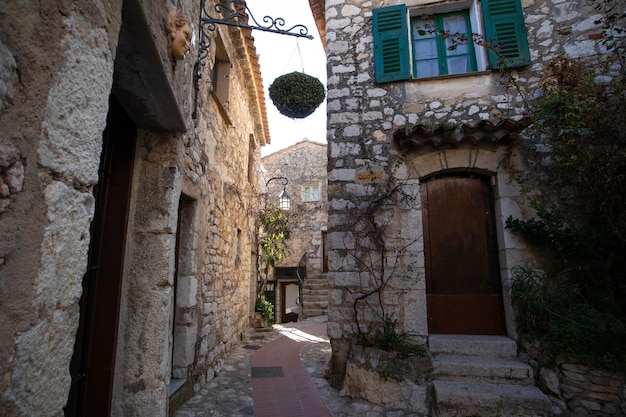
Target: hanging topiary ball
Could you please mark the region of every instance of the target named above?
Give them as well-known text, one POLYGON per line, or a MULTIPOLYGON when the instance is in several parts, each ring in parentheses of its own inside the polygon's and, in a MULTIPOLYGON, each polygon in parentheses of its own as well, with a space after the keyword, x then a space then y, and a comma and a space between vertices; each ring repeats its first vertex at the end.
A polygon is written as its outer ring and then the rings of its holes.
POLYGON ((277 77, 269 88, 269 95, 272 101, 282 115, 292 118, 304 118, 312 114, 323 101, 325 97, 325 89, 322 83, 316 78, 300 72, 294 72, 277 77))

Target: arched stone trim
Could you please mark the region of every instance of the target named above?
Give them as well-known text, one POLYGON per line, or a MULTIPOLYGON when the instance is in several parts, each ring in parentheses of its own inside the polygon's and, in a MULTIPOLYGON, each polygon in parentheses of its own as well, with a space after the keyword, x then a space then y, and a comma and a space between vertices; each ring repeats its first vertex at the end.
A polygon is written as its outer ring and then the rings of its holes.
POLYGON ((493 175, 497 172, 502 159, 502 152, 475 148, 457 148, 455 149, 449 149, 423 154, 417 155, 413 158, 409 158, 407 164, 408 178, 421 179, 429 177, 436 173, 447 172, 480 172, 484 174, 493 175))
POLYGON ((506 146, 501 146, 491 149, 486 149, 474 147, 463 147, 441 150, 410 156, 406 159, 406 169, 407 179, 411 180, 423 181, 436 175, 444 175, 456 173, 475 173, 491 177, 493 187, 495 223, 496 228, 501 277, 507 334, 514 339, 517 335, 510 293, 512 275, 516 266, 529 264, 530 262, 525 243, 519 238, 506 229, 506 219, 510 216, 517 218, 521 217, 522 211, 522 204, 525 200, 518 185, 515 181, 515 175, 507 161, 509 151, 506 146))

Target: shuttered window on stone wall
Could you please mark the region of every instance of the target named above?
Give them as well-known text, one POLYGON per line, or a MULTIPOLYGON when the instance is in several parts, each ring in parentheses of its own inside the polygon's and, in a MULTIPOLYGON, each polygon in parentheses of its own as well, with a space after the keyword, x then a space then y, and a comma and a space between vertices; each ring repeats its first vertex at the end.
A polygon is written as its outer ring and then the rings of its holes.
POLYGON ((460 74, 476 71, 476 62, 473 42, 469 15, 467 10, 462 10, 458 12, 441 14, 426 18, 418 17, 411 19, 415 78, 421 78, 441 75, 460 74), (443 37, 431 27, 438 28, 454 35, 448 38, 443 37), (470 42, 459 42, 459 39, 470 39, 470 42))
POLYGON ((373 31, 375 66, 375 78, 376 82, 381 83, 406 79, 410 77, 409 57, 408 30, 406 7, 405 5, 397 5, 373 10, 373 31))
MULTIPOLYGON (((441 46, 445 41, 433 41, 435 57, 431 63, 433 67, 437 66, 437 70, 429 71, 425 69, 429 60, 418 55, 422 52, 413 49, 414 60, 413 75, 411 69, 411 52, 409 48, 409 40, 419 43, 424 32, 420 30, 420 36, 409 32, 407 5, 396 5, 373 10, 373 30, 375 81, 380 83, 432 76, 460 73, 456 70, 449 70, 450 55, 460 55, 459 51, 466 49, 457 47, 450 49, 441 46)), ((502 63, 510 69, 530 64, 530 56, 523 14, 520 0, 482 0, 482 9, 485 28, 485 33, 478 33, 486 41, 500 46, 495 52, 489 48, 488 57, 489 61, 487 69, 498 69, 502 63)), ((474 60, 473 45, 467 45, 467 65, 465 73, 485 69, 486 65, 481 68, 477 68, 474 60)), ((432 36, 441 36, 435 33, 442 29, 437 26, 437 22, 443 27, 442 15, 435 14, 432 36)), ((433 15, 432 8, 420 13, 421 9, 411 10, 414 23, 422 15, 433 15)), ((457 16, 463 16, 466 23, 470 27, 468 10, 458 10, 457 16)), ((477 33, 476 29, 468 33, 468 42, 472 42, 472 33, 477 33)), ((422 46, 427 46, 426 35, 422 46)), ((454 18, 454 13, 447 13, 449 17, 454 18)))
POLYGON ((505 66, 510 68, 522 66, 530 64, 530 56, 526 30, 520 0, 483 0, 482 3, 485 26, 485 40, 502 46, 495 51, 489 48, 489 61, 491 69, 495 69, 500 67, 500 59, 505 66))

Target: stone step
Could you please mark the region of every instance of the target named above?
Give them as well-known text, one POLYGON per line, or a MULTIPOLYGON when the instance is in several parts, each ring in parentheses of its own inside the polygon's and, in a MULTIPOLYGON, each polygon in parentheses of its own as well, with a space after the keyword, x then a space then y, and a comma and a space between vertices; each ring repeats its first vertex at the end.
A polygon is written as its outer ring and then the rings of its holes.
POLYGON ((306 294, 312 294, 323 295, 327 296, 329 292, 329 289, 325 288, 309 288, 303 287, 302 292, 306 294))
POLYGON ((326 315, 328 311, 329 283, 329 277, 326 275, 314 275, 305 278, 302 291, 302 306, 305 317, 312 317, 326 315))
POLYGON ((309 275, 311 276, 307 276, 304 278, 305 282, 308 281, 325 282, 329 282, 329 276, 325 275, 309 275))
POLYGON ((313 282, 305 281, 303 285, 303 288, 307 289, 316 290, 328 290, 330 285, 326 282, 313 282))
POLYGON ((329 280, 329 276, 327 275, 308 275, 304 278, 306 282, 306 280, 317 281, 324 281, 328 282, 329 280))
POLYGON ((305 303, 304 302, 303 307, 305 310, 318 309, 323 310, 327 310, 328 306, 328 303, 324 303, 320 302, 318 303, 312 302, 310 303, 305 303))
POLYGON ((321 316, 326 316, 327 314, 327 310, 325 309, 308 309, 310 310, 305 309, 304 312, 304 317, 307 318, 321 316))
POLYGON ((327 289, 317 289, 313 290, 304 288, 302 293, 311 296, 313 296, 328 297, 328 293, 329 293, 327 289))
POLYGON ((303 301, 305 302, 309 300, 316 299, 314 300, 328 301, 328 294, 317 294, 319 293, 312 294, 307 292, 303 292, 302 297, 303 301))
POLYGON ((441 380, 452 380, 477 381, 495 383, 514 383, 522 385, 530 385, 534 383, 534 377, 533 370, 531 366, 515 358, 492 357, 440 354, 436 354, 433 359, 433 374, 436 379, 441 380))
POLYGON ((327 309, 328 307, 328 302, 319 301, 319 302, 314 301, 310 301, 302 304, 305 309, 307 308, 312 309, 310 308, 321 309, 327 309))
POLYGON ((495 357, 517 357, 517 345, 515 341, 509 338, 502 336, 462 335, 429 335, 429 345, 432 355, 443 354, 495 357))
POLYGON ((320 290, 310 291, 312 290, 303 289, 302 294, 302 299, 305 303, 310 301, 321 302, 328 302, 329 295, 327 289, 326 291, 320 290))
POLYGON ((434 388, 434 416, 441 417, 475 416, 486 417, 543 417, 552 416, 552 410, 549 398, 537 388, 531 385, 498 384, 482 383, 463 381, 443 381, 437 380, 433 382, 434 388))
POLYGON ((315 295, 307 294, 305 291, 302 296, 302 301, 305 303, 314 300, 318 302, 328 302, 328 296, 326 295, 315 295))
POLYGON ((307 279, 327 280, 329 280, 330 275, 327 273, 321 273, 317 272, 319 273, 311 274, 307 275, 306 278, 307 279))

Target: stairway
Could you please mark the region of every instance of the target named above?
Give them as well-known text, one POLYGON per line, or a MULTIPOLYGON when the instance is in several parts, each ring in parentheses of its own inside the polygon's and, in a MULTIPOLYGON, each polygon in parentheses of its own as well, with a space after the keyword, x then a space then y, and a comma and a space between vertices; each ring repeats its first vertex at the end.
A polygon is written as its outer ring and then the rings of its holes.
POLYGON ((433 386, 434 390, 433 407, 433 417, 543 417, 552 416, 550 399, 535 386, 532 367, 517 358, 517 345, 512 339, 499 336, 448 335, 429 335, 429 344, 433 360, 433 386))
POLYGON ((302 299, 303 303, 302 308, 302 312, 303 318, 308 318, 318 316, 327 315, 328 303, 328 294, 329 288, 328 279, 328 275, 322 274, 317 275, 307 276, 304 280, 302 291, 302 299))

